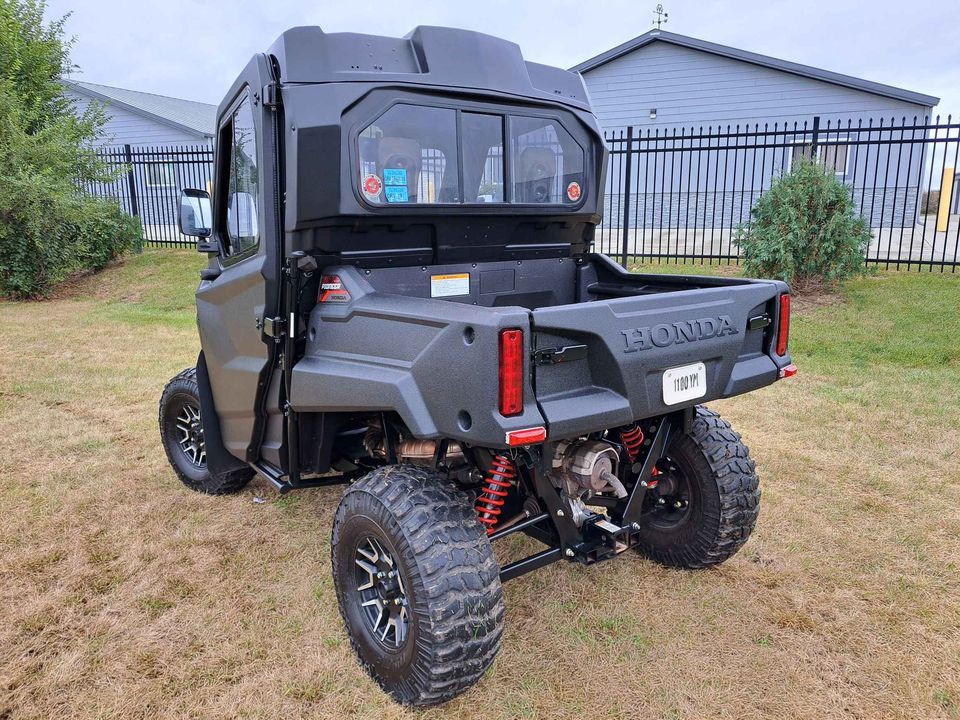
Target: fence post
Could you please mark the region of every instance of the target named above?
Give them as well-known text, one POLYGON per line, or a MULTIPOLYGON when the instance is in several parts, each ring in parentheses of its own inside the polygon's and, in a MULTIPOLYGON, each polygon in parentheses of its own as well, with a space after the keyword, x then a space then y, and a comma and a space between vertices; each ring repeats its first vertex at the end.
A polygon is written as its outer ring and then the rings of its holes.
POLYGON ((132 150, 130 144, 124 144, 125 163, 127 166, 127 178, 130 201, 131 216, 139 216, 134 173, 132 162, 132 150))
POLYGON ((815 163, 817 160, 817 156, 819 140, 820 116, 814 116, 813 121, 811 151, 811 161, 815 163))
POLYGON ((627 265, 629 238, 630 204, 630 200, 632 179, 632 159, 633 155, 632 151, 633 125, 627 127, 626 152, 625 177, 624 182, 624 202, 622 219, 621 224, 622 244, 621 255, 621 263, 626 269, 627 265))

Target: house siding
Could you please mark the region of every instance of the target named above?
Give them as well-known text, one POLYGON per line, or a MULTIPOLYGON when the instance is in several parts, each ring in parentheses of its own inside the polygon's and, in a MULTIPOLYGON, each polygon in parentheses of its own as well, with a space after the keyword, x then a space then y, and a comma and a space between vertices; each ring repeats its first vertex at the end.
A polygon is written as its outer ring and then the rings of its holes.
MULTIPOLYGON (((635 135, 661 137, 661 142, 645 145, 665 150, 700 145, 681 137, 704 132, 787 129, 778 141, 791 142, 789 129, 813 126, 814 117, 820 116, 821 141, 843 141, 849 122, 851 139, 879 138, 878 133, 856 132, 857 126, 889 127, 925 120, 932 108, 662 41, 653 42, 583 73, 595 114, 604 130, 617 133, 632 125, 635 135), (657 119, 649 118, 651 108, 656 108, 657 119)), ((748 217, 751 207, 776 177, 790 168, 790 153, 784 149, 768 156, 745 150, 738 152, 715 151, 672 153, 670 163, 683 163, 681 170, 649 168, 658 158, 642 154, 632 172, 630 214, 644 227, 682 227, 689 223, 734 227, 748 217)), ((851 148, 847 172, 837 174, 846 184, 856 183, 851 193, 860 211, 872 226, 901 226, 915 221, 924 162, 923 152, 912 153, 907 145, 866 150, 866 146, 851 148)), ((614 173, 609 182, 605 216, 609 225, 618 226, 623 204, 623 178, 614 173)), ((708 145, 723 146, 727 141, 712 141, 708 145)), ((746 147, 756 141, 741 140, 746 147)))
MULTIPOLYGON (((198 133, 193 133, 130 111, 122 107, 104 102, 108 119, 104 127, 104 134, 100 144, 107 146, 126 144, 156 146, 196 144, 210 144, 211 140, 198 133)), ((73 100, 78 113, 84 112, 92 99, 72 90, 67 90, 65 94, 73 100)))
POLYGON ((660 41, 651 43, 582 74, 601 127, 610 130, 632 125, 644 128, 701 128, 745 125, 811 121, 818 114, 824 123, 829 119, 857 122, 892 118, 921 119, 930 113, 930 108, 689 48, 660 41), (656 120, 648 118, 651 107, 657 109, 656 120))

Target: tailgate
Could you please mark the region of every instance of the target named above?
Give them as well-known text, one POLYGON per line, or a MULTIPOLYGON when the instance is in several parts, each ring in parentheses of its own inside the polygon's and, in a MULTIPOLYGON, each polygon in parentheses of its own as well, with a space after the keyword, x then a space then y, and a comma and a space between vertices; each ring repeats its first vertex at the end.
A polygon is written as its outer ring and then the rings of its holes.
POLYGON ((776 328, 776 303, 780 293, 788 291, 785 283, 759 282, 603 300, 539 309, 531 312, 535 349, 534 373, 536 396, 548 425, 551 439, 581 435, 715 399, 739 394, 774 382, 790 357, 775 357, 770 343, 776 328), (700 398, 669 405, 664 402, 663 375, 668 369, 702 362, 705 366, 706 393, 700 398))

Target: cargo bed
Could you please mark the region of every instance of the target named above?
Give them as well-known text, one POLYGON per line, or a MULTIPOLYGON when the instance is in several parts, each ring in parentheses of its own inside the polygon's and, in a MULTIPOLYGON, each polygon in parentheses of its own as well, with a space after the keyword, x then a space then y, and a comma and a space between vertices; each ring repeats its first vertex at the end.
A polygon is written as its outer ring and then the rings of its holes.
POLYGON ((365 270, 344 266, 325 269, 325 278, 337 277, 348 297, 318 304, 310 316, 305 354, 293 371, 295 409, 302 412, 342 412, 348 409, 396 410, 417 438, 449 437, 484 446, 505 446, 505 433, 543 424, 551 440, 577 436, 716 399, 743 393, 774 382, 791 360, 774 352, 779 297, 789 290, 784 283, 734 278, 631 274, 603 255, 590 254, 576 260, 564 258, 365 270), (508 418, 497 411, 499 332, 512 327, 522 329, 525 368, 522 412, 508 418))

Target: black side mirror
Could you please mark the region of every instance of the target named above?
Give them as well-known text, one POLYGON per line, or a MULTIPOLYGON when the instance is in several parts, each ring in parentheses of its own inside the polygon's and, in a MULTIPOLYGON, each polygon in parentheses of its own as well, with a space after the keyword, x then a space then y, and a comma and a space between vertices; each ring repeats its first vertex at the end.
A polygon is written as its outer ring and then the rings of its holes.
POLYGON ((212 210, 210 196, 206 191, 195 189, 185 189, 181 191, 179 221, 180 230, 182 234, 199 238, 196 249, 201 252, 218 252, 218 247, 215 240, 205 240, 212 236, 212 210))

